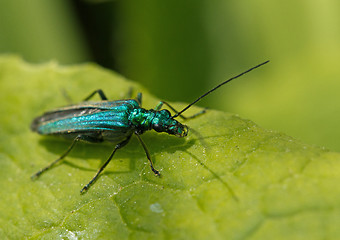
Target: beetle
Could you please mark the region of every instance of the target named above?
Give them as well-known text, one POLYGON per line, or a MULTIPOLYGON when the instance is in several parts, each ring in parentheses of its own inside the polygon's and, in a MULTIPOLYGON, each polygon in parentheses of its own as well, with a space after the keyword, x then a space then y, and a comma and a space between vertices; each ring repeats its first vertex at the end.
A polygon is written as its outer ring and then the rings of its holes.
POLYGON ((116 143, 114 149, 109 157, 99 169, 91 180, 82 188, 81 193, 86 192, 109 163, 117 150, 125 146, 129 141, 132 135, 135 135, 141 144, 154 174, 159 176, 160 172, 155 169, 147 147, 141 137, 144 132, 150 130, 154 130, 157 132, 164 132, 179 137, 185 137, 188 133, 188 127, 175 119, 179 117, 186 119, 192 118, 204 113, 204 110, 190 117, 185 117, 181 114, 212 92, 229 82, 269 62, 270 61, 266 61, 241 73, 221 83, 199 97, 180 111, 178 111, 166 102, 162 101, 153 109, 148 110, 141 107, 142 97, 141 93, 138 94, 136 99, 127 99, 123 100, 109 101, 104 93, 101 89, 95 91, 88 96, 82 103, 61 108, 46 112, 42 115, 34 119, 31 124, 31 130, 43 135, 58 135, 68 139, 74 140, 64 154, 44 168, 40 170, 32 176, 33 179, 38 178, 41 174, 49 169, 66 157, 78 141, 83 141, 93 143, 98 143, 107 141, 116 143), (96 102, 88 101, 96 94, 100 95, 101 101, 96 102), (172 116, 168 110, 162 108, 164 104, 176 113, 172 116))

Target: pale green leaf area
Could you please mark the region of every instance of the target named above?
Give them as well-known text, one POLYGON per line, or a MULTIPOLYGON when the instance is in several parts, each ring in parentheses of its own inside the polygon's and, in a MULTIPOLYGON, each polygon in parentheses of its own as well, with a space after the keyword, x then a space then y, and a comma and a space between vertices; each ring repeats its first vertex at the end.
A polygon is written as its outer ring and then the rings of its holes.
MULTIPOLYGON (((149 131, 142 136, 149 149, 156 168, 161 171, 162 177, 156 177, 151 171, 143 149, 134 136, 128 145, 119 151, 100 177, 86 194, 81 195, 79 191, 90 180, 112 151, 113 143, 95 144, 79 143, 61 165, 53 168, 34 181, 29 178, 35 172, 60 156, 71 145, 69 141, 58 138, 40 136, 30 131, 30 124, 33 118, 48 110, 67 105, 69 97, 73 102, 79 102, 96 89, 102 88, 110 99, 126 98, 131 87, 135 96, 138 91, 143 92, 143 107, 154 108, 159 101, 138 85, 112 72, 91 64, 64 67, 52 62, 39 65, 31 65, 14 56, 2 56, 0 60, 1 117, 0 132, 0 172, 1 176, 0 187, 0 239, 209 239, 336 239, 340 234, 340 155, 321 148, 302 143, 282 133, 264 129, 252 122, 232 114, 211 110, 195 119, 182 121, 190 127, 189 134, 185 139, 149 131)), ((185 114, 190 115, 201 109, 194 107, 185 114)), ((174 107, 181 109, 186 104, 177 102, 174 107)))

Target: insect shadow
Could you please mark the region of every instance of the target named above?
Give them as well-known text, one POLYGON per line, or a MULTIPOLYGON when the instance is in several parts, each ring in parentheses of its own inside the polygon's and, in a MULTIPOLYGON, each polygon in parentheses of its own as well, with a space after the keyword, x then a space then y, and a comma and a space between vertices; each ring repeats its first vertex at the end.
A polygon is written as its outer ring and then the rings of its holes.
MULTIPOLYGON (((69 154, 59 163, 52 168, 62 167, 62 165, 67 165, 84 171, 95 172, 97 171, 97 167, 86 167, 80 164, 78 160, 74 160, 71 158, 77 158, 82 160, 97 159, 99 167, 105 162, 112 151, 113 144, 109 142, 106 142, 99 144, 83 142, 79 142, 69 154)), ((155 165, 163 165, 159 160, 157 163, 157 155, 163 152, 171 154, 175 153, 177 151, 185 151, 196 143, 199 140, 195 139, 188 140, 181 138, 174 138, 165 134, 161 135, 153 132, 144 134, 144 139, 146 143, 150 143, 149 147, 155 165)), ((117 152, 116 159, 109 164, 112 166, 118 161, 129 161, 128 168, 127 170, 124 166, 124 170, 112 170, 108 169, 100 175, 121 174, 136 171, 138 162, 136 162, 136 158, 144 163, 145 158, 145 154, 137 139, 133 137, 129 143, 124 148, 117 152)), ((50 152, 58 155, 69 146, 69 141, 64 139, 47 136, 39 140, 38 142, 50 152)))

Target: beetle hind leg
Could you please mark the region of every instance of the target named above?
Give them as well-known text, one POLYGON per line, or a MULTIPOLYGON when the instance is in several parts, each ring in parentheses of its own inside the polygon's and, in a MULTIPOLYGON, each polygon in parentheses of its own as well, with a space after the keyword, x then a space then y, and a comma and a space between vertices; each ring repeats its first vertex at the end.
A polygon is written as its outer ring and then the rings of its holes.
POLYGON ((77 142, 81 139, 81 136, 77 136, 73 141, 71 145, 69 147, 64 154, 63 154, 57 159, 52 162, 48 165, 37 172, 31 176, 31 179, 35 179, 39 177, 40 175, 48 170, 54 166, 66 157, 73 148, 77 142))

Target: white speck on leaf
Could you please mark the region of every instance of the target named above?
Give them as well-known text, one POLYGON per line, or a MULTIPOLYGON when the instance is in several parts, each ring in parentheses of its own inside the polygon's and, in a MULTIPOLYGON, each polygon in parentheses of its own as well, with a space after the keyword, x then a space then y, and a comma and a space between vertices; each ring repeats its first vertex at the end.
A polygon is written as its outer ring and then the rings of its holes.
POLYGON ((150 210, 153 212, 158 213, 162 213, 164 211, 159 203, 155 203, 150 205, 150 210))

